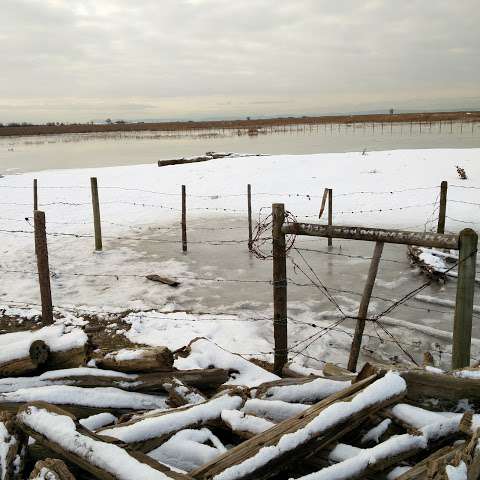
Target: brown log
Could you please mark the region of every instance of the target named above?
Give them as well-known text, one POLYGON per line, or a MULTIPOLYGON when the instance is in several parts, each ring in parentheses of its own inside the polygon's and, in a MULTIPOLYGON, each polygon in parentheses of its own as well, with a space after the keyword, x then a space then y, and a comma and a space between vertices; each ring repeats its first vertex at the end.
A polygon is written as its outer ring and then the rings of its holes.
POLYGON ((108 353, 102 358, 97 361, 97 365, 102 368, 124 372, 142 372, 171 371, 173 368, 174 358, 172 352, 166 347, 158 346, 160 347, 147 347, 139 349, 125 349, 108 353), (132 357, 128 358, 129 352, 132 352, 132 357))
POLYGON ((63 351, 51 351, 45 364, 44 363, 43 371, 52 370, 74 368, 82 366, 86 364, 87 358, 87 345, 85 344, 84 346, 78 347, 63 351))
POLYGON ((207 401, 207 397, 198 390, 193 387, 185 385, 185 384, 176 378, 173 378, 171 382, 165 383, 164 385, 169 394, 168 404, 172 407, 178 407, 186 405, 191 404, 191 405, 201 403, 207 401))
MULTIPOLYGON (((298 431, 305 427, 327 408, 337 402, 351 400, 356 394, 376 380, 377 376, 372 376, 336 394, 332 395, 299 414, 252 438, 233 448, 213 461, 191 472, 192 476, 198 480, 208 480, 236 465, 241 464, 256 455, 261 449, 271 446, 276 446, 284 435, 298 431)), ((265 463, 256 465, 246 473, 240 474, 235 480, 266 479, 278 474, 289 464, 300 461, 307 456, 334 443, 352 430, 358 427, 369 415, 398 400, 397 395, 386 400, 362 409, 345 421, 335 422, 328 428, 320 430, 316 435, 310 434, 293 448, 283 451, 265 463)))
POLYGON ((326 363, 322 369, 323 375, 328 378, 335 380, 344 380, 342 381, 352 380, 356 377, 355 373, 351 372, 347 369, 331 363, 326 363))
MULTIPOLYGON (((75 418, 66 412, 54 406, 41 402, 33 402, 22 409, 17 416, 17 422, 20 428, 28 435, 43 445, 71 463, 88 473, 101 480, 119 480, 117 476, 105 466, 101 467, 92 463, 91 457, 91 453, 88 449, 72 451, 68 450, 62 445, 50 437, 46 434, 40 432, 28 425, 24 420, 24 414, 31 414, 32 407, 38 408, 57 415, 66 416, 71 418, 75 421, 75 418)), ((191 477, 173 472, 163 465, 146 456, 136 452, 134 453, 117 445, 110 444, 111 449, 116 450, 119 456, 122 451, 139 461, 162 473, 169 478, 180 480, 185 480, 191 477)), ((75 422, 76 433, 76 440, 80 445, 83 438, 85 442, 92 439, 100 445, 107 445, 111 442, 107 439, 96 435, 75 422)))
POLYGON ((35 465, 34 469, 31 473, 29 477, 30 480, 42 479, 55 480, 75 480, 75 478, 70 471, 66 465, 62 460, 57 459, 47 458, 47 459, 38 461, 35 465))
POLYGON ((2 430, 0 434, 0 448, 2 452, 0 459, 0 478, 7 480, 16 479, 20 479, 24 468, 27 438, 22 431, 17 428, 14 415, 6 412, 0 412, 0 423, 2 426, 2 430))
POLYGON ((35 372, 39 365, 45 364, 49 355, 49 347, 43 340, 35 340, 30 346, 28 356, 10 360, 0 365, 0 376, 4 377, 13 376, 23 376, 35 372))

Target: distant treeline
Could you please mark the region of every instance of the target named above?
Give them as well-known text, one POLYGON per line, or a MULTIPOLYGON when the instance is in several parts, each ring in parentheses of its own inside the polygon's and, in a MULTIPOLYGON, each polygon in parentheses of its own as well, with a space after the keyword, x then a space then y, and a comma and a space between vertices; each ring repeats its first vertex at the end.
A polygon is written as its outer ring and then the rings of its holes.
POLYGON ((371 123, 402 123, 419 122, 426 123, 455 121, 468 122, 480 122, 480 111, 460 111, 461 112, 404 113, 317 116, 313 117, 306 116, 300 117, 284 117, 261 119, 252 119, 248 117, 244 120, 192 121, 162 122, 128 122, 124 120, 115 120, 107 119, 104 124, 94 123, 67 123, 51 122, 41 125, 37 125, 26 122, 16 123, 11 123, 4 125, 0 123, 0 136, 39 135, 70 133, 79 133, 135 131, 179 131, 209 129, 255 129, 268 128, 289 125, 336 124, 371 123))

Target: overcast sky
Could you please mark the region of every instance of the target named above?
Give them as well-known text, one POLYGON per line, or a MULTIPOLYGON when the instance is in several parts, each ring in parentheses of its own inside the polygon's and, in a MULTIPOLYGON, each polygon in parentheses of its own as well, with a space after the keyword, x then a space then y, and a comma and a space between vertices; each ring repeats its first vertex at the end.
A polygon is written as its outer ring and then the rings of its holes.
POLYGON ((106 118, 146 119, 236 117, 288 114, 296 115, 395 108, 404 109, 480 108, 480 0, 1 0, 0 21, 0 121, 83 121, 106 118))

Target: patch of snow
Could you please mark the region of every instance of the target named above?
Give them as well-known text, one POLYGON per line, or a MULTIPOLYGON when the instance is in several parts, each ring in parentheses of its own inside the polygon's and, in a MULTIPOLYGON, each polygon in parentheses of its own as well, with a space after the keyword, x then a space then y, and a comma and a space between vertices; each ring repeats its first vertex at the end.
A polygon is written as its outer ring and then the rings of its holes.
POLYGON ((247 414, 237 410, 223 410, 221 413, 221 418, 232 430, 237 431, 249 432, 255 435, 271 428, 276 424, 274 423, 259 417, 247 414))
POLYGON ((82 426, 92 431, 105 426, 116 422, 117 417, 112 414, 107 412, 103 412, 86 418, 80 419, 79 422, 82 426))
POLYGON ((302 404, 286 402, 279 400, 248 399, 245 404, 242 410, 247 414, 251 414, 277 422, 280 422, 296 415, 308 409, 311 406, 302 404))

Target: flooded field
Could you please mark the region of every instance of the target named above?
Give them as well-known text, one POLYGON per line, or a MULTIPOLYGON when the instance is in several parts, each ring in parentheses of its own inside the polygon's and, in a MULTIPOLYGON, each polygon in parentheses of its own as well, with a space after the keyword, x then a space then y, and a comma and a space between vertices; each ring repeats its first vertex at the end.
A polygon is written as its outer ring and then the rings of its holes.
POLYGON ((297 125, 260 130, 256 135, 248 135, 246 131, 214 130, 175 132, 128 132, 85 134, 73 134, 27 137, 0 137, 0 174, 16 173, 42 170, 144 164, 166 159, 197 155, 209 151, 276 154, 300 154, 401 149, 440 148, 471 148, 480 146, 480 123, 437 122, 424 124, 414 123, 385 124, 297 125))

